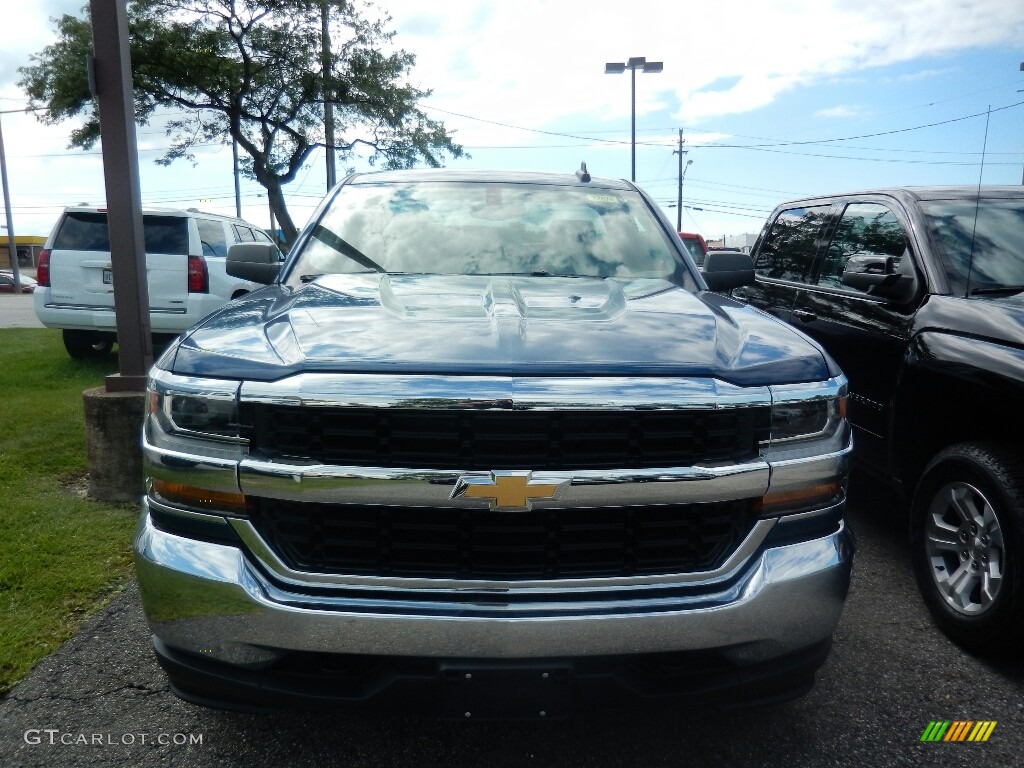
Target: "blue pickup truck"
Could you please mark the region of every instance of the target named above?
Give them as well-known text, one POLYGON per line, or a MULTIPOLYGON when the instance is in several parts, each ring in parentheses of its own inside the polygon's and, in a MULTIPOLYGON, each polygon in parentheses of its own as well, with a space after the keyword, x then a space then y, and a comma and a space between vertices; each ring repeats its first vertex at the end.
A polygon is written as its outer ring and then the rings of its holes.
POLYGON ((152 368, 144 442, 147 493, 135 547, 141 595, 159 659, 177 695, 200 704, 246 710, 337 707, 362 712, 408 708, 454 718, 561 717, 587 706, 683 703, 722 707, 782 700, 807 692, 828 654, 848 589, 855 544, 843 517, 851 433, 845 417, 847 379, 820 346, 786 324, 718 293, 754 279, 749 255, 727 253, 697 269, 670 223, 646 194, 628 182, 573 175, 470 173, 434 170, 355 175, 338 184, 311 219, 282 267, 272 246, 247 242, 229 251, 228 273, 266 285, 219 310, 185 333, 152 368))

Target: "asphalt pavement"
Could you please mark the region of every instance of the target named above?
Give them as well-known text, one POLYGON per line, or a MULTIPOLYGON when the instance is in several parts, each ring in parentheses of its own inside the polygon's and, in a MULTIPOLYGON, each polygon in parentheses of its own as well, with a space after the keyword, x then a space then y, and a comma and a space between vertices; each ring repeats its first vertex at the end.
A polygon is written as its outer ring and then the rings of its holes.
POLYGON ((0 294, 0 328, 44 328, 43 324, 39 322, 33 308, 33 294, 0 294))
POLYGON ((853 584, 831 655, 810 694, 786 704, 734 712, 695 711, 621 712, 562 721, 461 723, 409 718, 379 720, 323 714, 248 715, 207 710, 177 700, 169 691, 150 649, 134 583, 87 623, 79 634, 36 668, 0 702, 0 765, 4 768, 86 766, 243 766, 250 768, 293 766, 469 766, 487 768, 535 766, 630 766, 686 768, 708 766, 855 766, 859 768, 932 765, 1007 768, 1024 764, 1024 666, 1020 662, 995 664, 964 654, 934 627, 915 590, 898 513, 884 500, 855 487, 848 516, 859 541, 853 584), (987 742, 921 742, 926 727, 934 720, 997 722, 987 742))

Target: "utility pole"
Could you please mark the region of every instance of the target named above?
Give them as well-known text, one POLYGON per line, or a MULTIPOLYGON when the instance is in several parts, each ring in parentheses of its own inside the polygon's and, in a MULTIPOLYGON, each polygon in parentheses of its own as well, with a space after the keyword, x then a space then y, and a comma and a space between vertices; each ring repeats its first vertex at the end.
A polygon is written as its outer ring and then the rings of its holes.
POLYGON ((15 294, 20 294, 21 288, 20 270, 18 260, 15 235, 13 226, 7 175, 6 158, 2 133, 2 127, 0 127, 0 177, 2 177, 2 187, 5 211, 9 259, 14 283, 13 287, 15 294))
POLYGON ((681 222, 682 212, 682 194, 684 170, 683 161, 683 157, 688 151, 684 149, 683 128, 679 128, 678 149, 672 153, 679 155, 678 164, 678 183, 677 206, 677 232, 682 230, 681 222))
POLYGON ((330 47, 329 24, 329 0, 322 0, 321 12, 322 30, 322 60, 324 95, 325 136, 326 152, 326 185, 328 191, 334 187, 336 182, 334 118, 333 114, 332 91, 330 87, 332 62, 330 47))

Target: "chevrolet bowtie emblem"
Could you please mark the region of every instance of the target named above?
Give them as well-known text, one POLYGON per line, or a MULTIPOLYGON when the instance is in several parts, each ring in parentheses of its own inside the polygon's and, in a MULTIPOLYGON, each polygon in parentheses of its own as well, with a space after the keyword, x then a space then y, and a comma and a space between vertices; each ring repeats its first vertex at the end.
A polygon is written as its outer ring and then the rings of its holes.
POLYGON ((488 475, 460 477, 450 498, 464 498, 491 499, 490 508, 530 510, 532 499, 551 499, 563 484, 541 483, 531 483, 532 473, 502 472, 495 471, 488 475))

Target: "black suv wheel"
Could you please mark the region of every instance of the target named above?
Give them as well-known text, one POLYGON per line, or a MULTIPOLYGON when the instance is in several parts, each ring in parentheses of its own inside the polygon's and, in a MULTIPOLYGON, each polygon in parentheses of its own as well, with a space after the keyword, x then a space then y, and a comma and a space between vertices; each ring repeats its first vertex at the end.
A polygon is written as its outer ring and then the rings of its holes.
POLYGON ((102 357, 109 354, 113 346, 113 340, 112 335, 97 331, 77 330, 64 329, 62 333, 64 346, 71 357, 77 359, 85 359, 102 357))
POLYGON ((975 652, 997 652, 1021 641, 1024 618, 1022 614, 1022 525, 1024 521, 1024 468, 1018 455, 999 445, 965 442, 942 451, 928 465, 915 492, 912 509, 912 540, 914 569, 922 595, 935 620, 947 635, 964 647, 975 652))

